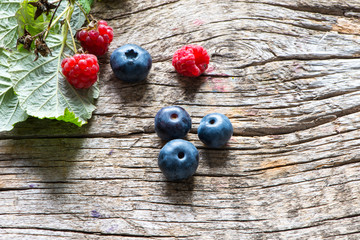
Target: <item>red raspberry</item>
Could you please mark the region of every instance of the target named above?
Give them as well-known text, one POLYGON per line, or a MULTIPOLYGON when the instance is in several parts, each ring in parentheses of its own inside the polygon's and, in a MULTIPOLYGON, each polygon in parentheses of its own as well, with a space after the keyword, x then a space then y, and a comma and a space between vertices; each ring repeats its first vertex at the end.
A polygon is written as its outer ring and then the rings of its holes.
POLYGON ((62 69, 62 72, 69 83, 78 89, 91 87, 97 80, 97 75, 99 68, 98 62, 96 56, 91 54, 76 54, 72 57, 66 58, 62 61, 61 65, 62 69))
POLYGON ((206 50, 202 46, 194 45, 187 45, 178 50, 174 53, 172 61, 172 65, 174 66, 176 71, 180 74, 189 77, 196 77, 200 75, 207 69, 209 62, 210 58, 206 50))
POLYGON ((108 50, 108 48, 113 39, 113 29, 107 25, 107 22, 103 20, 100 20, 94 23, 90 23, 88 27, 81 30, 77 32, 76 37, 78 41, 80 41, 82 48, 89 53, 99 56, 105 54, 108 50))

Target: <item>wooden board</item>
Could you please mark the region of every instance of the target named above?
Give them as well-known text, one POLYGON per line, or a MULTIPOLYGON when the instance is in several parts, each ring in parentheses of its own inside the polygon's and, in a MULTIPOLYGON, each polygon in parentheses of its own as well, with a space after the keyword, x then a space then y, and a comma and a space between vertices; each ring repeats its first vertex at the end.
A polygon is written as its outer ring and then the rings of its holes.
POLYGON ((31 119, 17 125, 13 131, 0 133, 0 239, 43 240, 55 239, 96 240, 133 239, 360 239, 360 2, 356 0, 248 0, 243 1, 193 0, 112 1, 103 0, 95 3, 92 13, 95 17, 107 20, 114 28, 115 37, 108 55, 101 57, 100 94, 95 113, 89 124, 81 128, 69 124, 46 120, 31 119), (200 150, 200 165, 194 177, 184 182, 174 183, 165 180, 157 165, 157 156, 163 144, 155 134, 153 120, 157 110, 168 105, 180 105, 192 115, 193 127, 187 138, 200 150), (113 76, 109 63, 110 52, 125 43, 135 43, 147 49, 153 57, 153 68, 146 82, 132 85, 120 82, 113 76), (177 76, 171 64, 172 53, 183 45, 192 43, 204 46, 211 55, 211 63, 206 74, 196 80, 177 76), (216 150, 205 147, 197 138, 196 129, 202 117, 210 112, 222 112, 230 118, 235 128, 234 136, 224 149, 216 150))

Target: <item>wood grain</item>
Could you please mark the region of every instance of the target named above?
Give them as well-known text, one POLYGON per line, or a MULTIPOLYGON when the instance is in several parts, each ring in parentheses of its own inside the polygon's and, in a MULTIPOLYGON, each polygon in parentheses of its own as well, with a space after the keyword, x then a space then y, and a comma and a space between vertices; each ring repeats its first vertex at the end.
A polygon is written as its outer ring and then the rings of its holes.
POLYGON ((101 65, 100 86, 101 92, 93 118, 82 128, 49 120, 30 119, 17 125, 13 131, 0 133, 0 239, 42 240, 55 239, 102 239, 324 239, 360 239, 360 233, 360 30, 360 2, 356 0, 295 0, 216 1, 186 0, 119 1, 103 0, 95 3, 92 14, 109 22, 114 28, 115 37, 108 54, 100 58, 101 65), (157 156, 163 144, 154 132, 153 119, 160 107, 175 104, 184 107, 192 115, 193 127, 187 138, 200 150, 200 165, 194 177, 184 182, 173 183, 165 180, 157 165, 157 156), (147 49, 153 57, 153 68, 146 82, 131 85, 120 82, 113 76, 109 63, 110 52, 127 43, 135 43, 147 49), (177 75, 171 64, 172 53, 178 48, 189 43, 203 45, 211 55, 211 63, 206 74, 197 79, 188 79, 177 75), (197 138, 196 129, 204 114, 217 111, 226 114, 234 125, 234 135, 226 147, 219 150, 206 148, 197 138))

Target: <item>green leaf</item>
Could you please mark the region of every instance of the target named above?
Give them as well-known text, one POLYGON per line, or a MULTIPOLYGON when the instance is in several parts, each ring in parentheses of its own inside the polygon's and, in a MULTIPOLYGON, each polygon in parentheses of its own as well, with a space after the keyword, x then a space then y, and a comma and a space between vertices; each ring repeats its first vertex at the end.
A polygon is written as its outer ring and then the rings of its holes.
POLYGON ((40 118, 53 118, 73 123, 79 126, 87 123, 87 119, 91 118, 92 113, 95 109, 94 102, 94 98, 98 98, 99 91, 96 85, 89 89, 79 90, 73 88, 64 78, 60 71, 60 66, 62 58, 61 53, 61 47, 63 39, 61 35, 52 34, 47 37, 46 41, 52 52, 52 56, 45 57, 41 57, 34 62, 35 55, 25 52, 16 52, 10 55, 9 61, 14 89, 18 97, 21 107, 30 115, 40 118))
POLYGON ((6 51, 0 48, 0 131, 8 131, 12 129, 15 123, 23 121, 27 119, 27 115, 24 110, 20 108, 18 99, 14 92, 12 87, 12 83, 10 78, 10 74, 8 73, 9 67, 7 63, 8 55, 6 51))
MULTIPOLYGON (((45 41, 52 51, 52 55, 45 57, 41 57, 34 63, 35 55, 27 51, 14 51, 8 56, 2 52, 0 59, 1 63, 0 82, 0 131, 11 129, 14 123, 25 120, 28 114, 40 118, 46 118, 55 119, 67 122, 71 122, 79 126, 85 124, 95 110, 94 101, 99 95, 99 91, 96 84, 88 90, 76 90, 65 80, 61 72, 60 66, 65 54, 69 55, 73 55, 72 49, 71 37, 84 23, 85 17, 79 7, 75 7, 70 23, 71 30, 68 34, 68 39, 65 44, 59 22, 52 28, 45 41)), ((51 16, 47 16, 43 14, 34 20, 35 9, 25 0, 20 4, 20 0, 0 0, 0 47, 12 48, 16 46, 17 37, 21 34, 25 26, 28 31, 33 35, 38 33, 45 29, 51 16)), ((62 1, 54 18, 69 10, 69 1, 62 1)), ((66 14, 63 14, 60 20, 64 20, 66 14)), ((89 7, 92 1, 88 1, 89 7)))
POLYGON ((88 14, 90 12, 92 3, 93 3, 93 0, 77 0, 86 12, 88 14))
POLYGON ((16 45, 18 35, 17 32, 17 27, 18 25, 15 16, 16 11, 19 9, 20 5, 20 0, 0 0, 0 47, 14 48, 16 45))
MULTIPOLYGON (((15 18, 16 17, 18 23, 19 35, 22 35, 24 32, 24 27, 26 27, 26 29, 32 36, 37 34, 43 31, 47 26, 51 18, 51 14, 50 13, 47 17, 46 14, 41 14, 35 21, 34 18, 36 10, 36 7, 32 6, 33 5, 28 4, 29 0, 24 0, 21 4, 21 5, 20 9, 16 12, 15 18)), ((32 2, 34 1, 29 1, 32 2)))
POLYGON ((57 118, 55 119, 58 120, 66 122, 71 122, 77 125, 77 126, 81 126, 82 124, 82 122, 78 119, 80 118, 77 118, 73 112, 70 112, 66 107, 65 112, 65 114, 64 115, 57 118))
MULTIPOLYGON (((73 32, 75 35, 76 30, 80 29, 83 25, 86 19, 83 13, 79 7, 75 5, 75 8, 73 13, 71 19, 70 25, 73 32)), ((63 12, 67 6, 67 1, 62 1, 62 2, 57 11, 57 16, 63 12)), ((63 20, 64 18, 64 17, 60 19, 63 20)))

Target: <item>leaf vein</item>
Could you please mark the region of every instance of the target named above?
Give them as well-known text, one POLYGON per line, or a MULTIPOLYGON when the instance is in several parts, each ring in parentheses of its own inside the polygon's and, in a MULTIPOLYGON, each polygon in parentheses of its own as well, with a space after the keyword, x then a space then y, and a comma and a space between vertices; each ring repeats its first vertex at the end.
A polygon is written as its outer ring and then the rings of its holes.
POLYGON ((46 85, 46 83, 47 83, 52 80, 52 78, 58 73, 53 74, 55 75, 50 76, 47 80, 31 91, 29 95, 24 99, 23 104, 25 104, 31 95, 37 90, 46 85))
POLYGON ((15 26, 15 27, 6 32, 0 39, 1 40, 3 40, 7 35, 8 37, 9 33, 15 30, 16 30, 17 26, 15 26))
POLYGON ((41 110, 55 95, 56 97, 56 93, 55 93, 49 97, 45 102, 38 107, 38 110, 41 110))
POLYGON ((5 126, 9 125, 12 119, 13 119, 13 115, 14 116, 17 109, 19 105, 19 101, 17 101, 16 106, 15 106, 13 111, 12 111, 11 115, 8 119, 7 124, 5 126))
POLYGON ((44 62, 43 63, 38 65, 30 71, 29 71, 15 83, 14 88, 16 88, 19 82, 20 83, 22 81, 30 74, 34 71, 38 69, 39 68, 43 67, 43 65, 45 65, 49 63, 55 59, 56 57, 49 59, 48 61, 44 62))

